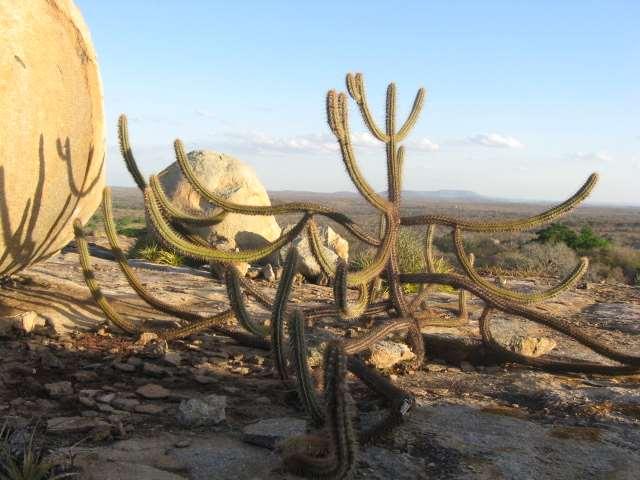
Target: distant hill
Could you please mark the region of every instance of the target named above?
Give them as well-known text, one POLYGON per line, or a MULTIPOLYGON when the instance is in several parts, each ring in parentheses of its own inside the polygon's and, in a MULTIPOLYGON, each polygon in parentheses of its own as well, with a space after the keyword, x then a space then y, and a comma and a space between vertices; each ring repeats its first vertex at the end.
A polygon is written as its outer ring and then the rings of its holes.
MULTIPOLYGON (((426 191, 403 190, 402 195, 404 199, 409 200, 454 201, 474 202, 503 201, 498 199, 487 197, 472 191, 464 190, 448 190, 426 191)), ((329 192, 317 192, 284 190, 277 191, 268 191, 269 196, 273 198, 302 199, 318 199, 330 197, 347 199, 354 198, 360 198, 359 193, 347 191, 329 192)), ((386 197, 388 192, 379 192, 386 197)))

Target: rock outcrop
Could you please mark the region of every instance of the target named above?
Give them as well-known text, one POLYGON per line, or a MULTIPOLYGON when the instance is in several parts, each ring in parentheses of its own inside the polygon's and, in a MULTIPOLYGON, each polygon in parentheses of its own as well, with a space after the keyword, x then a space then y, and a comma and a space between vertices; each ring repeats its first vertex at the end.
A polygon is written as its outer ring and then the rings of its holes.
MULTIPOLYGON (((211 151, 193 151, 188 153, 188 158, 195 173, 209 190, 224 197, 229 201, 244 205, 267 206, 271 205, 267 192, 253 169, 244 163, 228 155, 211 151)), ((257 248, 279 237, 281 230, 273 216, 254 216, 235 214, 228 214, 221 222, 210 227, 196 229, 197 233, 216 244, 224 244, 225 249, 248 249, 257 248)), ((168 197, 177 207, 192 213, 209 213, 215 210, 190 184, 183 176, 177 163, 173 163, 160 173, 158 177, 168 197)))
POLYGON ((23 2, 0 0, 0 109, 3 113, 0 118, 0 275, 10 275, 37 261, 47 258, 67 244, 73 235, 71 222, 77 217, 84 222, 90 218, 99 204, 104 183, 104 123, 102 89, 97 60, 88 30, 78 9, 71 0, 32 0, 23 2))

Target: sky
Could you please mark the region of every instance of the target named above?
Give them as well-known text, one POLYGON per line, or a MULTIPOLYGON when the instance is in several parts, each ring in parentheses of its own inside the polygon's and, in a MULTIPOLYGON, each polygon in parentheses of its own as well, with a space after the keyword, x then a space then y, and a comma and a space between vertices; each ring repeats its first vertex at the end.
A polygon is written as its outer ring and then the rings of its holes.
MULTIPOLYGON (((92 33, 103 79, 108 145, 108 182, 112 185, 133 185, 117 150, 116 124, 119 113, 127 113, 132 145, 144 174, 156 173, 173 162, 172 140, 181 138, 189 150, 202 149, 225 152, 251 165, 268 190, 353 191, 326 121, 325 98, 328 89, 346 90, 344 80, 347 72, 363 72, 373 114, 382 126, 386 84, 395 81, 398 92, 398 123, 403 121, 420 86, 427 90, 426 103, 418 123, 406 142, 404 188, 410 190, 463 189, 494 197, 556 201, 570 196, 594 170, 602 177, 592 197, 592 202, 640 205, 640 1, 567 1, 347 1, 76 0, 92 33)), ((358 162, 369 182, 380 191, 386 188, 384 146, 368 135, 352 101, 349 112, 358 162)))

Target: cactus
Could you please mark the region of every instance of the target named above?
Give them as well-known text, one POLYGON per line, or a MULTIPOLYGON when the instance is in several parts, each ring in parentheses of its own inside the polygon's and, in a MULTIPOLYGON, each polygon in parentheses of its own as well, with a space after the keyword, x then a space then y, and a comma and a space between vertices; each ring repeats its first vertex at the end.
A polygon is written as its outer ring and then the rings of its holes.
MULTIPOLYGON (((416 356, 415 365, 420 366, 426 351, 421 328, 428 325, 459 326, 468 322, 467 295, 474 295, 486 303, 479 322, 481 336, 487 347, 506 360, 542 369, 612 374, 626 374, 640 371, 640 357, 622 352, 572 324, 527 306, 550 298, 574 286, 589 266, 583 258, 571 274, 555 286, 536 293, 520 293, 486 281, 474 267, 474 256, 465 251, 463 233, 509 233, 535 228, 558 219, 575 208, 591 193, 599 177, 593 173, 576 193, 560 204, 531 217, 501 222, 474 221, 443 215, 401 216, 402 169, 406 151, 400 143, 406 139, 419 117, 427 93, 418 89, 411 111, 399 129, 396 125, 396 86, 392 83, 387 87, 384 129, 376 124, 368 103, 363 76, 358 73, 346 76, 347 91, 371 134, 385 146, 387 171, 387 196, 380 195, 368 182, 357 164, 349 127, 347 94, 331 90, 326 97, 327 124, 336 138, 346 172, 362 197, 374 208, 379 219, 378 234, 371 234, 343 213, 312 202, 294 202, 271 206, 240 205, 208 190, 194 172, 180 140, 174 141, 175 158, 182 172, 195 191, 214 208, 212 215, 196 215, 172 205, 155 175, 146 182, 133 156, 125 116, 120 116, 118 134, 124 162, 144 196, 146 213, 151 227, 163 243, 185 256, 218 264, 224 270, 230 308, 213 316, 192 312, 152 297, 138 280, 119 247, 112 217, 109 190, 105 190, 103 205, 106 229, 115 257, 133 290, 151 307, 189 323, 183 327, 157 331, 162 338, 172 339, 210 329, 253 347, 270 350, 277 373, 287 386, 291 386, 291 371, 295 371, 296 385, 301 402, 316 427, 324 426, 327 435, 307 435, 287 441, 284 448, 285 465, 294 472, 317 478, 347 478, 354 469, 357 446, 388 431, 405 417, 413 405, 413 397, 364 364, 357 355, 391 333, 406 333, 406 340, 416 356), (307 234, 312 254, 333 285, 334 304, 289 311, 288 304, 298 261, 294 247, 289 249, 284 270, 273 301, 239 276, 233 264, 240 261, 253 262, 278 252, 300 234, 307 234), (494 310, 542 324, 562 333, 619 365, 608 365, 578 361, 553 361, 542 358, 532 359, 509 351, 492 337, 490 315, 494 310), (293 213, 303 214, 293 228, 262 248, 228 253, 209 245, 206 240, 189 231, 189 227, 215 224, 226 215, 270 215, 293 213), (305 326, 321 317, 338 317, 345 326, 365 316, 377 316, 377 322, 363 335, 328 344, 324 359, 325 401, 316 392, 307 362, 305 326), (341 225, 357 239, 376 249, 371 262, 361 269, 350 271, 342 259, 335 265, 324 256, 316 222, 316 216, 323 216, 341 225), (388 402, 389 414, 370 430, 355 435, 351 421, 351 408, 345 376, 347 369, 388 402), (397 240, 401 227, 425 226, 424 273, 403 273, 399 269, 397 240), (436 226, 448 227, 462 273, 438 273, 432 247, 436 226), (457 319, 440 318, 425 306, 432 288, 438 284, 458 289, 457 319), (251 296, 272 313, 269 328, 255 322, 248 313, 245 295, 251 296), (234 317, 247 332, 234 331, 219 324, 234 317), (406 283, 420 284, 419 293, 412 298, 401 288, 406 283), (348 288, 358 289, 358 300, 348 303, 348 288), (386 295, 380 287, 384 278, 388 287, 386 295)), ((83 272, 90 291, 107 318, 128 334, 141 334, 141 327, 120 315, 102 293, 91 267, 88 249, 79 221, 75 226, 83 272)))

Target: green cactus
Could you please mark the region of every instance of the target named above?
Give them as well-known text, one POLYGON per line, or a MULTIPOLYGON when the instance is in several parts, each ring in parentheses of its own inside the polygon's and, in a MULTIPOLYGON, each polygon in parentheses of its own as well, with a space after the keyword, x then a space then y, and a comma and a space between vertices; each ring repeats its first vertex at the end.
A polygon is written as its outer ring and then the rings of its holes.
POLYGON ((357 451, 357 440, 352 423, 353 408, 351 404, 346 381, 347 358, 338 342, 333 342, 326 346, 324 362, 325 373, 326 429, 329 437, 328 446, 328 453, 324 456, 319 457, 296 452, 289 454, 285 451, 284 462, 288 470, 294 473, 314 478, 339 479, 350 478, 355 467, 357 451))
MULTIPOLYGON (((474 267, 474 255, 464 252, 463 233, 506 233, 536 228, 554 221, 574 209, 590 194, 599 177, 593 173, 575 194, 560 204, 531 217, 500 222, 474 221, 442 215, 400 216, 403 165, 406 152, 402 144, 418 120, 426 95, 424 89, 418 90, 410 112, 400 129, 396 128, 396 85, 387 86, 384 129, 376 124, 367 100, 363 76, 358 73, 346 75, 346 87, 371 135, 385 146, 387 174, 387 196, 375 191, 357 164, 349 127, 347 94, 331 90, 326 97, 327 122, 337 141, 345 170, 359 193, 375 210, 380 222, 377 234, 371 234, 341 212, 310 202, 294 202, 273 206, 240 205, 210 191, 194 172, 181 140, 174 141, 175 160, 192 188, 216 210, 204 216, 185 211, 170 202, 156 176, 152 175, 147 184, 137 164, 130 145, 126 116, 120 116, 118 127, 120 147, 126 166, 143 194, 150 227, 162 242, 184 256, 220 265, 225 271, 225 281, 231 308, 209 316, 158 300, 144 288, 120 249, 112 217, 109 190, 105 190, 103 205, 106 230, 114 255, 131 287, 152 308, 188 322, 186 326, 156 331, 161 338, 173 339, 209 329, 256 348, 270 349, 278 376, 290 387, 290 368, 294 369, 301 401, 316 427, 324 426, 326 435, 308 435, 286 442, 285 465, 294 472, 317 478, 347 478, 354 470, 358 442, 362 444, 385 433, 404 418, 413 405, 413 397, 370 368, 356 356, 387 335, 406 331, 406 340, 416 356, 414 364, 420 366, 426 351, 421 328, 428 325, 459 326, 468 322, 467 295, 475 295, 487 305, 478 322, 485 346, 503 359, 549 370, 612 374, 626 374, 640 371, 640 357, 618 350, 575 325, 527 307, 571 288, 584 274, 589 264, 585 258, 567 278, 548 290, 527 294, 510 290, 485 280, 474 267), (334 303, 297 310, 290 315, 288 305, 298 261, 295 248, 290 248, 274 301, 238 275, 233 263, 258 261, 279 251, 300 234, 307 234, 312 254, 334 286, 334 303), (544 358, 532 359, 509 351, 491 336, 490 315, 493 310, 526 319, 558 331, 620 365, 608 365, 579 361, 557 361, 544 358), (228 215, 275 215, 292 213, 303 214, 295 227, 261 248, 229 253, 214 248, 191 228, 214 225, 228 215), (373 327, 358 337, 330 343, 325 351, 324 366, 325 399, 316 394, 307 361, 305 324, 324 317, 338 317, 345 326, 359 322, 364 316, 377 317, 373 327), (321 216, 336 222, 375 251, 370 262, 351 272, 343 260, 335 265, 326 258, 314 216, 321 216), (381 422, 356 437, 345 375, 347 369, 386 401, 390 410, 381 422), (425 226, 424 273, 402 273, 398 262, 398 238, 401 227, 425 226), (439 273, 433 253, 433 241, 437 224, 451 229, 454 248, 463 274, 439 273), (431 287, 441 285, 458 289, 457 319, 445 319, 432 312, 427 301, 431 287), (269 328, 259 324, 248 314, 246 294, 272 312, 269 328), (234 331, 221 324, 235 316, 246 331, 234 331), (401 288, 407 283, 420 284, 420 292, 412 298, 401 288), (348 303, 348 288, 358 289, 358 300, 348 303), (385 280, 389 297, 382 295, 381 284, 385 280)), ((102 293, 92 269, 87 244, 79 222, 74 223, 83 274, 94 299, 109 320, 132 336, 143 332, 137 324, 119 314, 102 293)))

